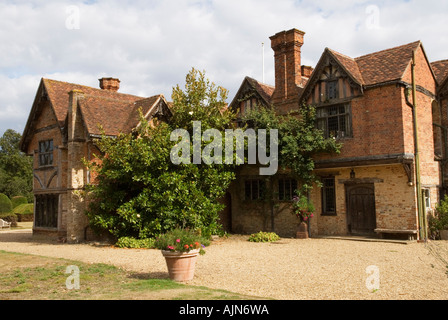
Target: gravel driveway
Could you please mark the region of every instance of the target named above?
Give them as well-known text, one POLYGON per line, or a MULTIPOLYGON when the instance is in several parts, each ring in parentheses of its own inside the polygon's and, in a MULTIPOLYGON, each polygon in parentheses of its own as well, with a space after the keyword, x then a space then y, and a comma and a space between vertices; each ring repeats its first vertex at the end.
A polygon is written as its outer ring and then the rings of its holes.
MULTIPOLYGON (((249 295, 286 300, 323 299, 448 299, 448 241, 434 241, 427 243, 415 243, 404 244, 381 242, 371 242, 330 239, 282 239, 275 243, 249 243, 246 236, 233 235, 229 238, 215 241, 206 249, 207 253, 198 257, 195 278, 188 284, 226 290, 249 295)), ((16 231, 0 231, 0 250, 10 251, 77 260, 89 263, 101 263, 112 264, 130 271, 141 273, 149 277, 168 278, 165 262, 159 250, 131 249, 122 249, 94 244, 65 244, 33 238, 30 230, 18 230, 16 231)))

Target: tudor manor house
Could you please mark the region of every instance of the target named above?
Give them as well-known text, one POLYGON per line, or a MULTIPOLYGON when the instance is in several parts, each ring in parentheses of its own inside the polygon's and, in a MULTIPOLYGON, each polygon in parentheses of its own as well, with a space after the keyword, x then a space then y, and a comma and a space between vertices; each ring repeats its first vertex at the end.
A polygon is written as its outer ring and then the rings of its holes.
MULTIPOLYGON (((315 105, 316 109, 316 125, 328 137, 333 137, 343 144, 340 154, 318 155, 315 170, 323 185, 314 187, 310 197, 316 209, 308 230, 310 236, 337 235, 363 235, 412 239, 425 238, 427 216, 445 194, 447 186, 448 68, 448 60, 430 62, 421 41, 417 41, 357 57, 350 57, 326 47, 315 67, 301 65, 301 54, 305 32, 295 29, 280 32, 270 37, 275 63, 275 86, 268 85, 250 77, 245 77, 229 107, 242 114, 255 107, 273 107, 278 114, 284 115, 299 108, 303 103, 315 105)), ((138 111, 141 107, 147 120, 156 117, 168 121, 171 114, 170 103, 160 93, 150 97, 140 97, 119 92, 120 80, 115 78, 100 78, 98 88, 43 78, 40 83, 21 140, 21 150, 35 159, 33 164, 35 205, 33 234, 57 235, 73 242, 88 240, 94 237, 84 213, 86 205, 78 192, 94 179, 82 163, 83 158, 91 160, 98 151, 95 141, 101 137, 97 124, 102 126, 107 135, 116 136, 120 132, 129 132, 139 124, 138 111)), ((273 231, 284 237, 295 237, 299 223, 298 218, 291 213, 291 199, 298 182, 280 170, 273 178, 277 204, 272 211, 263 200, 264 177, 258 175, 258 169, 243 165, 237 172, 237 178, 230 186, 223 201, 227 206, 220 215, 222 224, 226 231, 237 233, 251 233, 261 231, 273 231)))

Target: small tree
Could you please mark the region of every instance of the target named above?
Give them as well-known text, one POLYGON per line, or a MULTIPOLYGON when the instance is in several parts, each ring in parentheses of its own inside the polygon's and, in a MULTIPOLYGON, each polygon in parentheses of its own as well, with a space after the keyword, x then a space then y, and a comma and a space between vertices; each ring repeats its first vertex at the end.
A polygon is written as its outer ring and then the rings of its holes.
POLYGON ((32 189, 32 181, 33 177, 32 166, 32 157, 29 157, 20 151, 19 146, 21 136, 22 135, 11 129, 7 129, 0 139, 0 191, 12 198, 14 196, 25 196, 31 202, 33 198, 32 189))
MULTIPOLYGON (((233 114, 226 107, 227 90, 217 87, 206 78, 204 73, 193 69, 187 76, 184 91, 178 86, 173 89, 173 115, 168 124, 155 120, 153 126, 141 116, 141 124, 134 134, 121 134, 116 138, 102 137, 98 144, 102 154, 97 157, 102 161, 89 163, 90 169, 98 173, 96 184, 88 186, 90 205, 87 214, 93 228, 107 230, 118 238, 128 236, 142 239, 154 237, 178 227, 196 229, 206 236, 219 232, 221 228, 218 222, 218 214, 224 207, 218 200, 223 197, 228 186, 235 176, 231 165, 183 164, 173 164, 169 153, 178 142, 170 139, 171 133, 177 129, 183 129, 193 134, 192 121, 201 121, 202 131, 211 128, 223 130, 232 124, 233 114)), ((206 144, 202 140, 201 149, 206 144)))

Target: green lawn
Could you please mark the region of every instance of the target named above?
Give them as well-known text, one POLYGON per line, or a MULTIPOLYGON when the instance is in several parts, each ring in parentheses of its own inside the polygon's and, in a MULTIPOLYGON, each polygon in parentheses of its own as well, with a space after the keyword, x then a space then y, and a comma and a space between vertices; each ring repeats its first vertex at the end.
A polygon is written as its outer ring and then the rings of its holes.
POLYGON ((224 300, 251 300, 260 298, 242 295, 226 291, 188 285, 175 282, 168 279, 152 279, 146 274, 131 273, 116 267, 104 264, 87 264, 83 262, 43 257, 39 256, 0 251, 0 300, 101 300, 105 299, 120 300, 138 299, 153 300, 213 300, 217 299, 224 300), (74 288, 76 274, 71 272, 66 274, 68 266, 76 266, 79 270, 79 289, 74 288))

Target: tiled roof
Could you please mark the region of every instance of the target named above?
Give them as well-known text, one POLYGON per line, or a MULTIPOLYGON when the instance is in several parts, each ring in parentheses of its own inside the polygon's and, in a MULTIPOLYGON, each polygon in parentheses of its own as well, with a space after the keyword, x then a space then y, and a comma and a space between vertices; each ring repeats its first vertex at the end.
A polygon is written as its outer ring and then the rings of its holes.
POLYGON ((271 98, 273 93, 276 87, 262 83, 252 78, 247 76, 246 78, 247 80, 262 97, 266 102, 270 103, 271 98))
POLYGON ((439 60, 441 61, 436 61, 431 63, 431 66, 433 70, 436 77, 436 79, 439 85, 441 85, 448 76, 448 60, 439 60))
POLYGON ((327 48, 327 49, 339 62, 346 70, 349 74, 351 74, 356 81, 360 84, 363 84, 364 82, 362 75, 356 62, 355 59, 352 58, 337 52, 331 49, 327 48))
MULTIPOLYGON (((320 69, 326 65, 326 57, 332 57, 352 79, 355 82, 362 87, 402 80, 408 67, 412 60, 413 52, 422 45, 420 40, 411 43, 396 47, 353 58, 330 49, 326 48, 315 69, 320 69)), ((303 91, 301 99, 307 98, 305 96, 310 94, 312 88, 316 82, 319 73, 315 70, 303 91)), ((439 65, 445 67, 440 73, 445 72, 448 76, 448 59, 444 63, 439 65)))
POLYGON ((99 127, 100 124, 107 135, 116 135, 120 132, 128 132, 138 124, 139 120, 138 109, 142 108, 143 114, 146 114, 153 105, 162 96, 159 95, 148 98, 144 98, 132 95, 75 84, 47 79, 42 79, 55 112, 59 124, 63 126, 68 112, 69 98, 68 93, 73 90, 77 90, 82 91, 84 98, 80 101, 81 112, 89 133, 97 135, 101 134, 99 127))
POLYGON ((412 43, 362 56, 355 59, 364 81, 363 85, 369 85, 387 82, 389 81, 402 79, 404 73, 412 58, 412 52, 416 50, 421 44, 420 40, 412 43))
POLYGON ((161 96, 155 96, 150 98, 137 100, 135 102, 131 102, 109 98, 101 96, 89 95, 84 95, 84 99, 81 99, 80 106, 82 115, 89 134, 96 135, 101 135, 100 125, 107 135, 117 135, 121 132, 129 132, 136 127, 139 121, 139 115, 138 111, 140 107, 145 115, 154 104, 161 96))
MULTIPOLYGON (((77 84, 47 79, 42 79, 46 90, 55 112, 58 121, 61 125, 64 123, 68 109, 68 100, 69 98, 68 93, 73 90, 80 90, 86 95, 106 99, 104 100, 111 99, 119 103, 127 104, 144 98, 132 95, 124 94, 116 92, 94 88, 77 84)), ((106 105, 111 106, 110 102, 106 105)))
POLYGON ((352 58, 327 48, 327 49, 339 62, 354 79, 357 82, 361 85, 372 85, 402 79, 406 69, 412 58, 412 52, 416 50, 421 44, 420 40, 408 44, 361 56, 357 58, 352 58))

